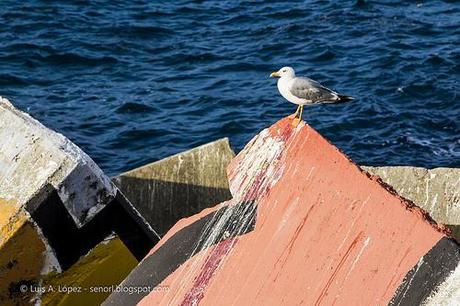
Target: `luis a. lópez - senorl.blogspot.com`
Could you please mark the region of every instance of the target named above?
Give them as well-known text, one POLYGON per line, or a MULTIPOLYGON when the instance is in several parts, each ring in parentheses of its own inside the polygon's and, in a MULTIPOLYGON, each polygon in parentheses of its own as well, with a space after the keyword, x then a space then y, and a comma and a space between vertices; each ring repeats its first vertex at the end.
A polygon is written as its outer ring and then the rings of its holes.
POLYGON ((58 292, 67 294, 90 293, 107 293, 120 292, 130 294, 135 294, 148 293, 154 291, 169 291, 169 286, 128 286, 118 285, 96 286, 85 287, 81 286, 61 285, 49 285, 43 286, 22 284, 19 289, 23 293, 29 292, 32 293, 39 293, 41 294, 49 292, 58 292))

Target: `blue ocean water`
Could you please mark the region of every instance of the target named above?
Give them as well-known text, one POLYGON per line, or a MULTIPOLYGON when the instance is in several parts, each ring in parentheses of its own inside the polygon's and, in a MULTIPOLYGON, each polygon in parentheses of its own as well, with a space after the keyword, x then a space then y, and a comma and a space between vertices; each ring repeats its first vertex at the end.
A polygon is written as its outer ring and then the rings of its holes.
POLYGON ((456 1, 365 1, 127 1, 16 1, 2 0, 0 9, 0 94, 50 127, 62 133, 79 145, 108 173, 112 175, 227 135, 237 151, 257 132, 294 111, 296 106, 285 101, 278 93, 275 80, 268 78, 270 72, 286 65, 292 65, 299 74, 311 77, 343 93, 355 96, 357 100, 350 104, 313 106, 305 109, 304 118, 359 164, 375 165, 460 166, 460 112, 459 89, 460 61, 460 3, 456 1))

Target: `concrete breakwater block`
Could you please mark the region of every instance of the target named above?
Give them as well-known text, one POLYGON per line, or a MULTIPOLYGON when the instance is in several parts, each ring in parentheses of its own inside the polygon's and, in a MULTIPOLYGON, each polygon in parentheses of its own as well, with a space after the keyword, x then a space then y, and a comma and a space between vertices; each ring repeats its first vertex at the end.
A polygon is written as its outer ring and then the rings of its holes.
POLYGON ((51 273, 59 273, 68 269, 111 233, 116 233, 133 254, 138 258, 142 258, 158 239, 153 230, 92 160, 76 146, 62 135, 50 130, 26 114, 16 109, 8 100, 0 98, 0 304, 21 304, 39 296, 39 292, 31 292, 31 286, 40 285, 45 276, 51 273))
POLYGON ((428 305, 441 305, 459 298, 459 246, 448 234, 446 228, 437 225, 424 211, 400 196, 378 178, 362 170, 314 130, 303 122, 293 128, 291 118, 285 118, 259 134, 234 158, 227 170, 233 199, 178 222, 131 273, 121 285, 140 289, 131 294, 116 291, 105 301, 105 305, 361 305, 418 305, 424 302, 428 305))
POLYGON ((225 169, 234 156, 227 137, 143 166, 121 174, 112 180, 151 225, 162 235, 174 225, 179 219, 193 215, 208 207, 213 206, 217 203, 222 202, 231 198, 225 169))

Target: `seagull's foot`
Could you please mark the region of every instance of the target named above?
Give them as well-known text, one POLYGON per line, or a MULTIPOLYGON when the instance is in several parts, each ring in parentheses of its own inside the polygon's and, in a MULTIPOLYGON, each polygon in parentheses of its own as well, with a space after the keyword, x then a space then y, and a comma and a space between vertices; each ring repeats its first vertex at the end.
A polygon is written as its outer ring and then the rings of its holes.
POLYGON ((292 124, 293 127, 297 127, 301 121, 303 109, 303 105, 299 105, 296 111, 293 115, 293 119, 291 124, 292 124))
POLYGON ((299 115, 300 109, 300 107, 301 109, 300 104, 297 108, 295 113, 287 117, 292 118, 297 118, 299 115))
POLYGON ((296 127, 300 124, 301 120, 300 118, 296 117, 294 117, 291 123, 292 126, 295 127, 296 127))

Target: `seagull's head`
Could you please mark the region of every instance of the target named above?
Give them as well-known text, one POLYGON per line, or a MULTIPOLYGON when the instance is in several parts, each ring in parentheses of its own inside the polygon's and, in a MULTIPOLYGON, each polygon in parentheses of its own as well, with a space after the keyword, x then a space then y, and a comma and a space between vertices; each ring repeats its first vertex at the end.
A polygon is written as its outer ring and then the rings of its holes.
POLYGON ((290 78, 294 78, 295 76, 295 72, 293 68, 291 67, 283 67, 277 71, 270 74, 270 77, 275 77, 286 78, 284 77, 290 78))

